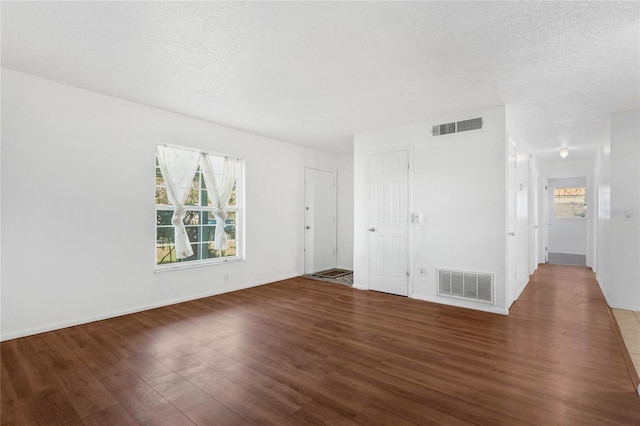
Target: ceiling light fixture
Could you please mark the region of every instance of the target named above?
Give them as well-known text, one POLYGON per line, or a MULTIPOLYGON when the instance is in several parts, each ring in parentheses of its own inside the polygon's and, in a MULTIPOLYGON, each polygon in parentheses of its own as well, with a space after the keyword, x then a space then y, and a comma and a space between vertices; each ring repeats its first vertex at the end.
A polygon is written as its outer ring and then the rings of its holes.
POLYGON ((569 149, 567 148, 561 148, 559 152, 560 155, 563 159, 567 157, 569 153, 569 149))

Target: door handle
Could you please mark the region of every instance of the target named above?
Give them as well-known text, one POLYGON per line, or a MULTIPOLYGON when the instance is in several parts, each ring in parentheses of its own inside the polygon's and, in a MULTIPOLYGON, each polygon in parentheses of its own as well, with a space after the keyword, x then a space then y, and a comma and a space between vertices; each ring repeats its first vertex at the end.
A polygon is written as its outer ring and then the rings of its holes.
POLYGON ((309 226, 305 226, 305 230, 306 229, 308 230, 312 228, 309 226))
POLYGON ((370 233, 371 232, 375 232, 376 231, 375 227, 371 227, 373 228, 369 228, 370 233))

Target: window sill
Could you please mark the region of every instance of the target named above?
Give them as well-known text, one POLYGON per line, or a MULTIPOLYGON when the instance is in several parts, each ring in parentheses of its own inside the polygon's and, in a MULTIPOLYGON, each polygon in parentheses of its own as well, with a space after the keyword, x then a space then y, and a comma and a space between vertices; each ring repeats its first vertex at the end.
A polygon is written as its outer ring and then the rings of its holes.
POLYGON ((245 258, 239 257, 233 257, 228 259, 211 261, 201 261, 181 262, 163 265, 156 265, 154 273, 171 271, 183 269, 187 269, 203 267, 209 266, 222 265, 232 263, 243 262, 245 258))

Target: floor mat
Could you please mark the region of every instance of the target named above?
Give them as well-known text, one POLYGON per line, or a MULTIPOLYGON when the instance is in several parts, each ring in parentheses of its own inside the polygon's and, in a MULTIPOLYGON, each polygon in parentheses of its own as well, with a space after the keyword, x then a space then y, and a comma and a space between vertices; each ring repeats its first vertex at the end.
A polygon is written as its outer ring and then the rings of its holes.
POLYGON ((338 278, 352 273, 352 271, 341 269, 334 268, 329 270, 319 272, 312 274, 312 275, 316 277, 329 278, 338 278))

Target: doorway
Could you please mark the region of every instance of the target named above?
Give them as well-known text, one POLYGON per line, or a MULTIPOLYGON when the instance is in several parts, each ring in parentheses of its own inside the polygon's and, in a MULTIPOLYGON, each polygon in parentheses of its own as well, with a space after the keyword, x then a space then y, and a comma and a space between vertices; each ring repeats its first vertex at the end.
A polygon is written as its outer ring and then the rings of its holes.
POLYGON ((305 200, 304 215, 305 221, 304 254, 304 274, 311 274, 336 267, 337 249, 336 204, 336 175, 335 171, 310 168, 305 168, 305 200))
POLYGON ((408 268, 408 255, 409 185, 409 153, 405 150, 370 155, 369 162, 369 186, 370 190, 369 223, 369 267, 370 289, 403 296, 408 296, 409 273, 408 268))
POLYGON ((586 266, 587 228, 586 177, 581 177, 575 178, 548 179, 547 203, 548 249, 547 259, 548 263, 582 266, 586 266))

